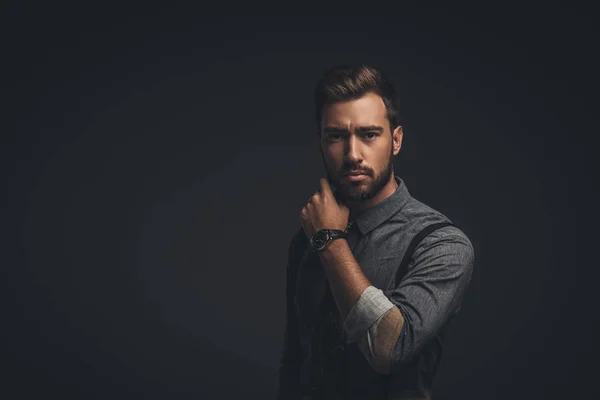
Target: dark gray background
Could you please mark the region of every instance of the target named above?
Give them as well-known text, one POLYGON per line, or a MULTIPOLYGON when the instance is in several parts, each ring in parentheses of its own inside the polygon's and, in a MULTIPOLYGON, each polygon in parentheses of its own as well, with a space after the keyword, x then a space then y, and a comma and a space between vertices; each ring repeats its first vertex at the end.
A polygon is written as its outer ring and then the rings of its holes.
POLYGON ((2 14, 2 99, 3 227, 7 227, 2 332, 2 398, 60 397, 82 399, 273 398, 282 339, 286 251, 306 198, 316 190, 324 168, 315 146, 312 91, 323 71, 333 64, 361 61, 384 67, 395 83, 404 120, 404 142, 394 166, 414 197, 450 216, 469 235, 476 249, 476 268, 460 315, 453 326, 435 389, 436 399, 547 399, 597 396, 596 261, 584 251, 593 246, 591 157, 598 128, 585 114, 593 110, 596 36, 589 10, 551 7, 456 9, 381 9, 372 14, 364 4, 351 16, 341 9, 329 16, 307 16, 299 3, 294 6, 295 16, 228 16, 195 9, 58 5, 5 5, 2 14))

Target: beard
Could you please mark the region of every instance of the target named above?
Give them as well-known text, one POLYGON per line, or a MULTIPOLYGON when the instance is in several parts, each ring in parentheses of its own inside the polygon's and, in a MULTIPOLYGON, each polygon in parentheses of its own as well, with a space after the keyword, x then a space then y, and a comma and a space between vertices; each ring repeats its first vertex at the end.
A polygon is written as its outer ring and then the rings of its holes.
POLYGON ((393 170, 393 148, 386 165, 380 173, 375 173, 371 170, 364 170, 368 178, 361 181, 352 181, 344 180, 343 174, 353 170, 359 170, 363 171, 361 167, 345 164, 341 172, 334 174, 328 169, 323 156, 323 161, 326 166, 327 173, 329 182, 335 187, 335 197, 342 202, 358 202, 367 200, 374 197, 390 180, 393 170))

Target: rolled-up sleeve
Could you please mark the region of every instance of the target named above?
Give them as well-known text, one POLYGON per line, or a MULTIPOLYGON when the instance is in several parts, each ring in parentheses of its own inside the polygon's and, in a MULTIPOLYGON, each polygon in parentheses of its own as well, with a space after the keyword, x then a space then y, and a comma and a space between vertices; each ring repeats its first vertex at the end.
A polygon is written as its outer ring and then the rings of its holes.
POLYGON ((347 343, 357 342, 357 345, 371 366, 380 373, 388 373, 389 369, 391 352, 399 334, 401 326, 401 317, 398 310, 392 302, 385 296, 381 290, 373 286, 369 286, 363 292, 349 313, 344 322, 344 328, 347 334, 347 343))
POLYGON ((351 343, 357 340, 370 328, 389 310, 394 306, 381 290, 373 286, 369 286, 363 292, 355 304, 350 311, 344 322, 344 327, 347 334, 347 342, 351 343))
POLYGON ((468 238, 457 227, 445 227, 428 235, 415 250, 406 274, 388 299, 382 291, 372 286, 365 290, 344 321, 348 342, 356 341, 358 346, 373 368, 380 373, 389 373, 394 367, 408 362, 421 350, 423 345, 439 334, 440 330, 452 315, 458 311, 464 292, 470 281, 474 263, 474 249, 468 238))

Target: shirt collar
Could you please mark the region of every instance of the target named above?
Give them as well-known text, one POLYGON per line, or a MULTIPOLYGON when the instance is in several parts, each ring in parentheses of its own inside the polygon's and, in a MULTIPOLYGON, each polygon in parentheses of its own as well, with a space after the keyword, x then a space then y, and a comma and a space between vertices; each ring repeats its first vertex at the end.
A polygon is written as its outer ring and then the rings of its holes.
POLYGON ((364 210, 354 217, 354 222, 363 236, 364 236, 387 220, 393 215, 397 213, 408 201, 410 197, 410 194, 403 180, 399 176, 394 176, 398 186, 394 193, 375 205, 364 210))

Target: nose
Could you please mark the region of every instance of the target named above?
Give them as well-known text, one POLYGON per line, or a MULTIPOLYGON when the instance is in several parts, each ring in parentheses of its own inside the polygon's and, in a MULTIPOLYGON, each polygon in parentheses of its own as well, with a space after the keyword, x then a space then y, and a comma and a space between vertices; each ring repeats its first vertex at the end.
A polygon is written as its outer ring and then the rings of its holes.
POLYGON ((355 135, 350 135, 347 142, 346 153, 346 158, 349 164, 358 164, 362 162, 362 157, 360 153, 360 142, 355 135))

